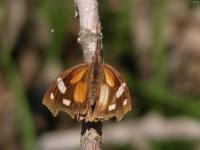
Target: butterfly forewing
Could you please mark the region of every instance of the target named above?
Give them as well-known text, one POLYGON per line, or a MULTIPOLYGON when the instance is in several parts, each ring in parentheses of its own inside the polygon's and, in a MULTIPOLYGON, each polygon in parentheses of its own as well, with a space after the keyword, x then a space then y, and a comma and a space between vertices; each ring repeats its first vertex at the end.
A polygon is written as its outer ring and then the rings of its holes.
POLYGON ((71 117, 75 117, 75 115, 84 114, 86 113, 88 108, 88 104, 86 98, 87 87, 88 73, 89 73, 88 66, 87 64, 81 64, 69 69, 68 69, 58 76, 56 80, 50 85, 45 95, 43 100, 43 104, 47 106, 53 114, 55 116, 57 115, 59 111, 63 111, 69 113, 71 117))
POLYGON ((106 120, 112 117, 116 117, 118 119, 116 120, 121 120, 124 115, 129 111, 131 110, 131 101, 129 92, 127 87, 122 77, 120 74, 118 74, 120 73, 110 66, 106 64, 104 64, 104 70, 103 68, 104 73, 102 79, 100 93, 99 99, 97 100, 94 112, 95 117, 98 121, 98 119, 106 120))

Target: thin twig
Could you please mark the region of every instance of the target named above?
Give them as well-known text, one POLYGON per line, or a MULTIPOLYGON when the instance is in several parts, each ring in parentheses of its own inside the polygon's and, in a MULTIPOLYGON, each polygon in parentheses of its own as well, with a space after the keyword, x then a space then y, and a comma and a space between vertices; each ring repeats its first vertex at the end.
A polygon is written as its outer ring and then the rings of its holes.
POLYGON ((86 122, 88 123, 83 122, 82 124, 81 143, 81 149, 84 150, 100 150, 102 149, 102 145, 101 141, 102 141, 101 137, 102 133, 102 124, 103 126, 102 122, 96 122, 98 123, 92 122, 86 122))
MULTIPOLYGON (((102 39, 101 26, 99 18, 98 8, 98 4, 97 0, 74 0, 75 2, 76 9, 75 16, 79 16, 80 24, 80 29, 78 41, 81 45, 83 51, 84 59, 85 63, 89 63, 92 62, 92 57, 94 57, 98 42, 100 39, 100 44, 102 44, 101 39, 102 39)), ((101 145, 102 137, 101 139, 102 131, 102 122, 96 122, 98 123, 93 122, 89 122, 87 123, 83 122, 82 124, 81 143, 81 149, 84 150, 102 150, 101 145)))
POLYGON ((101 26, 99 18, 98 8, 98 4, 97 0, 75 0, 76 10, 76 15, 74 16, 79 16, 80 25, 80 29, 78 41, 81 44, 84 56, 84 60, 88 63, 92 61, 92 58, 95 54, 96 49, 97 45, 97 40, 101 39, 102 35, 101 30, 101 26))

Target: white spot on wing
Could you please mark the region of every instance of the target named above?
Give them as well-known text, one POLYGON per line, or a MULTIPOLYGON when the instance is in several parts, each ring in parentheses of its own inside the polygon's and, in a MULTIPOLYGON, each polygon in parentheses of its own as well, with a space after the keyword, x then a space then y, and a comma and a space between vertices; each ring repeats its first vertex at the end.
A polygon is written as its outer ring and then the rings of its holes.
POLYGON ((116 105, 117 104, 111 104, 110 106, 109 104, 108 110, 111 111, 115 109, 116 105))
POLYGON ((57 78, 58 86, 58 90, 59 88, 60 92, 64 94, 65 93, 67 89, 62 79, 61 78, 57 78))
POLYGON ((124 88, 126 84, 124 83, 122 83, 120 87, 118 89, 116 93, 116 98, 119 98, 123 93, 125 89, 124 88))
POLYGON ((123 106, 125 106, 126 105, 128 100, 126 98, 123 102, 123 106))
POLYGON ((99 103, 103 105, 107 105, 106 104, 108 100, 109 94, 109 87, 105 84, 101 86, 100 96, 99 99, 99 103))
POLYGON ((63 104, 67 106, 69 106, 71 102, 71 101, 67 99, 63 99, 63 104))
POLYGON ((52 92, 50 95, 50 99, 53 100, 54 98, 54 94, 52 92))

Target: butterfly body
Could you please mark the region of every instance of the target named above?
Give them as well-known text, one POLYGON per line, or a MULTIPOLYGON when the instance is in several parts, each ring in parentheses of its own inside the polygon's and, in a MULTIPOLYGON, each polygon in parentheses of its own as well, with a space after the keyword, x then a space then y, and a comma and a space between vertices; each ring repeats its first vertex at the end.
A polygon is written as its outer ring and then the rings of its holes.
POLYGON ((126 113, 131 110, 131 100, 129 92, 127 87, 121 75, 115 69, 108 65, 103 63, 101 55, 96 54, 91 63, 87 63, 75 66, 67 70, 60 74, 57 78, 49 87, 45 95, 43 100, 43 104, 47 106, 55 117, 59 111, 67 112, 70 116, 79 120, 83 120, 93 122, 107 120, 110 118, 115 117, 120 121, 126 113))
POLYGON ((95 59, 93 59, 92 63, 88 66, 91 66, 91 70, 89 75, 88 78, 89 76, 88 82, 89 80, 88 87, 87 98, 91 106, 95 106, 94 105, 99 96, 99 91, 101 86, 101 82, 103 70, 103 63, 100 61, 95 61, 95 59))

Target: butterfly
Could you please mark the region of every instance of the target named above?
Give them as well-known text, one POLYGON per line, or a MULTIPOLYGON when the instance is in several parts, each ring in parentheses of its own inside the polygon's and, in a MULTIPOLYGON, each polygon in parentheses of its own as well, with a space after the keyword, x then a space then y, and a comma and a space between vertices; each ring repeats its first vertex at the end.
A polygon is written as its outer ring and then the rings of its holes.
POLYGON ((115 117, 118 121, 121 120, 126 113, 131 110, 131 99, 129 91, 127 86, 119 72, 109 65, 102 62, 102 59, 98 57, 94 57, 91 63, 86 63, 78 65, 66 70, 57 77, 56 80, 51 83, 48 89, 45 94, 42 102, 52 113, 55 117, 61 111, 66 112, 73 118, 75 118, 80 121, 85 119, 85 122, 94 122, 107 120, 111 118, 115 117))

